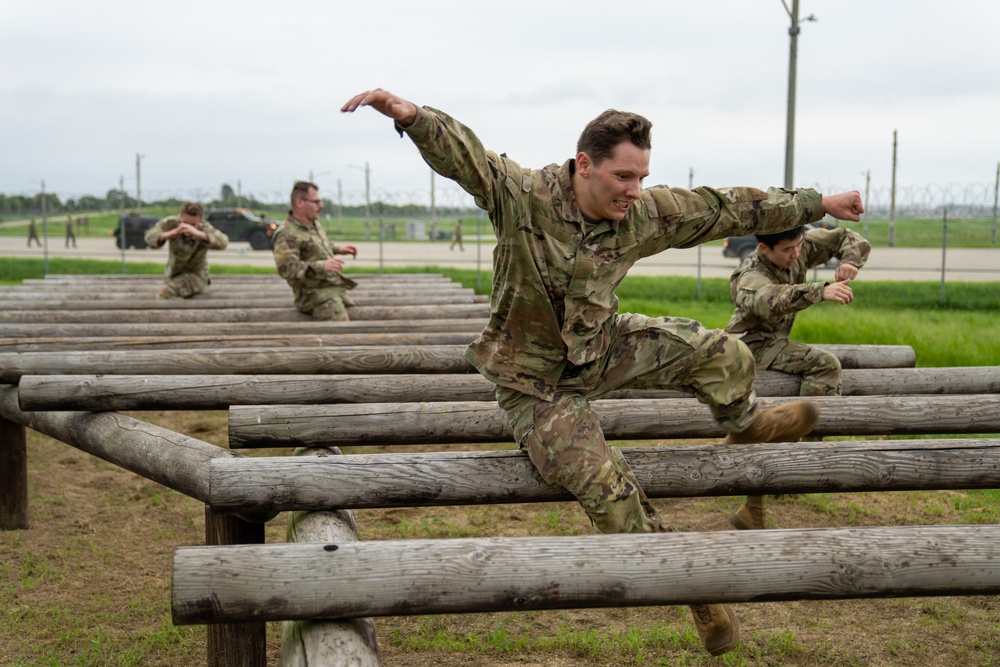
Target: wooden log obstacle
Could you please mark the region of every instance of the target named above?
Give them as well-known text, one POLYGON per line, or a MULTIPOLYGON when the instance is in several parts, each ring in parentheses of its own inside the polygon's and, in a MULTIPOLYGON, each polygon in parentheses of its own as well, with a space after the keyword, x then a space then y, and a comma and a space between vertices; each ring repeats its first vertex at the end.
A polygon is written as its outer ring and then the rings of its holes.
MULTIPOLYGON (((178 548, 174 561, 172 607, 175 623, 209 623, 209 664, 264 666, 263 619, 315 621, 322 633, 346 631, 364 644, 364 627, 346 619, 379 615, 704 602, 982 594, 999 591, 997 527, 925 527, 838 529, 468 540, 415 540, 363 543, 344 533, 302 530, 305 543, 262 545, 260 522, 282 510, 319 516, 355 508, 551 501, 567 497, 541 480, 522 452, 510 450, 510 434, 484 382, 460 357, 466 343, 361 343, 212 349, 211 335, 224 347, 228 336, 307 336, 478 333, 484 316, 449 316, 443 307, 423 318, 429 328, 414 330, 411 321, 293 322, 213 322, 200 320, 201 311, 226 311, 222 276, 201 307, 158 309, 181 319, 169 322, 0 322, 0 409, 0 475, 19 475, 5 452, 27 426, 206 502, 206 546, 178 548), (249 458, 181 435, 153 430, 116 409, 215 409, 228 404, 233 446, 506 442, 502 451, 249 458), (180 357, 177 349, 148 350, 129 336, 202 337, 207 346, 180 357), (596 548, 625 550, 627 565, 612 572, 588 555, 596 548), (73 347, 65 337, 92 338, 92 352, 73 347), (27 349, 33 338, 50 338, 45 348, 27 349), (303 396, 318 405, 283 405, 303 396)), ((793 460, 789 444, 627 448, 623 452, 651 497, 1000 486, 1000 451, 989 438, 797 443, 793 460)), ((847 396, 822 402, 819 434, 998 433, 996 369, 916 369, 912 347, 842 347, 847 396), (906 395, 873 398, 889 385, 906 395)), ((721 436, 703 405, 672 394, 638 392, 598 402, 609 439, 673 438, 682 432, 721 436)), ((160 279, 45 279, 53 294, 115 293, 150 289, 160 279)), ((785 376, 761 374, 764 407, 798 391, 785 376)), ((281 282, 256 279, 254 288, 282 290, 281 282)), ((358 664, 379 664, 371 645, 358 664)), ((407 306, 389 306, 394 316, 408 316, 407 306)), ((10 507, 0 501, 0 528, 10 507)))
MULTIPOLYGON (((459 374, 339 375, 24 375, 20 377, 19 396, 22 410, 216 410, 239 405, 442 402, 471 401, 492 401, 493 385, 479 374, 459 374)), ((843 372, 845 396, 968 394, 1000 393, 1000 366, 986 367, 868 369, 848 369, 843 372)), ((758 373, 755 389, 760 397, 798 396, 800 381, 796 376, 770 371, 758 373)), ((608 394, 609 399, 686 397, 686 393, 667 390, 622 390, 608 394)), ((349 344, 357 344, 353 336, 349 344)))

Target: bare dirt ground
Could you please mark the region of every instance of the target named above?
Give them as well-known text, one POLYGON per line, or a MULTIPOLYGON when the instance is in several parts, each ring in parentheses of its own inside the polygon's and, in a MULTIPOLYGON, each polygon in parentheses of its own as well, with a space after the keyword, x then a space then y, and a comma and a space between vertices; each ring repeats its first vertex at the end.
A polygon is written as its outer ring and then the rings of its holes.
MULTIPOLYGON (((172 626, 169 609, 170 567, 176 546, 204 544, 204 508, 201 503, 29 430, 30 529, 0 534, 0 666, 85 665, 205 666, 205 628, 172 626)), ((743 628, 740 649, 718 660, 702 651, 687 610, 681 607, 611 609, 387 618, 375 619, 380 648, 385 666, 588 667, 615 665, 895 666, 900 665, 978 666, 1000 664, 1000 599, 985 596, 911 599, 735 604, 743 628)), ((471 536, 577 534, 591 532, 585 514, 572 503, 506 506, 368 510, 356 513, 362 539, 471 536)), ((964 492, 834 494, 769 500, 769 527, 943 524, 964 523, 977 512, 964 492)), ((727 515, 739 504, 732 498, 653 501, 679 530, 728 530, 727 515)), ((135 413, 139 417, 224 447, 226 438, 224 413, 135 413)), ((269 664, 278 665, 280 624, 269 624, 269 664)), ((284 542, 285 518, 283 514, 268 524, 267 541, 284 542)), ((983 520, 992 520, 994 508, 982 508, 983 520)))

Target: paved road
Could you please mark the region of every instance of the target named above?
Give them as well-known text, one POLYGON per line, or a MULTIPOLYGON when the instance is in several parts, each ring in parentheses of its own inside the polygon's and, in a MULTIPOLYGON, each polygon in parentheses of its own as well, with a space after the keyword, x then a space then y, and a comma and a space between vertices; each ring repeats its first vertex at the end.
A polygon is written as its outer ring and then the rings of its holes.
MULTIPOLYGON (((478 247, 473 236, 465 244, 465 251, 449 250, 450 242, 354 242, 360 248, 357 260, 348 259, 348 267, 355 264, 364 267, 421 265, 490 270, 494 243, 484 243, 478 247)), ((942 253, 941 249, 876 248, 861 275, 866 280, 924 280, 937 281, 941 279, 942 253)), ((699 274, 703 277, 728 277, 736 267, 736 260, 722 257, 720 246, 705 246, 699 249, 670 250, 638 263, 631 272, 638 275, 679 275, 695 277, 699 274)), ((945 256, 946 281, 981 281, 1000 282, 1000 249, 950 249, 945 256)), ((68 257, 120 261, 123 255, 110 237, 78 237, 78 248, 65 248, 61 226, 58 235, 49 236, 48 257, 68 257)), ((210 253, 211 264, 222 264, 273 267, 271 252, 251 250, 247 243, 231 243, 227 250, 210 253)), ((0 258, 45 257, 45 248, 26 248, 26 236, 0 236, 0 258)), ((166 250, 129 250, 124 253, 126 262, 165 262, 166 250)), ((832 270, 820 269, 816 274, 821 278, 832 277, 832 270)))

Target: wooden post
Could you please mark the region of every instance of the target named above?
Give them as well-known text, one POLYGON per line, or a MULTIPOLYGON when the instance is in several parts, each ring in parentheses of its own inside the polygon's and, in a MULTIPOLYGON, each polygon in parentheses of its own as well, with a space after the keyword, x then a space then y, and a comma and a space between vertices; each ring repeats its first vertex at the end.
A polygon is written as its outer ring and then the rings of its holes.
MULTIPOLYGON (((311 665, 350 665, 354 667, 377 667, 381 664, 372 618, 364 617, 355 619, 303 621, 287 621, 282 624, 282 642, 281 661, 282 667, 307 667, 311 665)), ((298 511, 289 513, 286 541, 290 543, 322 543, 326 544, 358 541, 354 513, 349 510, 334 509, 329 511, 298 511)), ((305 448, 295 451, 296 456, 323 459, 340 455, 340 449, 334 448, 305 448)))
MULTIPOLYGON (((210 624, 208 628, 207 647, 207 667, 267 667, 266 640, 266 623, 261 621, 210 624)), ((209 505, 205 505, 205 517, 206 545, 264 544, 264 524, 247 522, 233 515, 214 512, 209 505)))
POLYGON ((27 467, 26 430, 24 426, 0 417, 0 530, 10 530, 25 529, 29 527, 27 486, 27 467))

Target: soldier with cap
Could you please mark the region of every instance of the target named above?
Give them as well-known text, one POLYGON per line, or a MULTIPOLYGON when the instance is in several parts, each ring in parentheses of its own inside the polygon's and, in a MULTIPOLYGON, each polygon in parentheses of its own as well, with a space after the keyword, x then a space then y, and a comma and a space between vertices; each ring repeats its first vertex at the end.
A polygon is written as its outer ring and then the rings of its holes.
POLYGON ((356 246, 349 244, 339 246, 331 244, 319 220, 319 214, 323 207, 317 186, 312 182, 300 181, 294 184, 291 194, 291 208, 288 216, 275 233, 272 245, 273 255, 278 272, 293 289, 295 306, 300 311, 318 320, 349 321, 347 308, 355 304, 346 292, 356 286, 356 282, 340 274, 345 261, 336 255, 358 255, 356 246))
MULTIPOLYGON (((648 501, 620 450, 607 444, 591 401, 616 389, 683 387, 707 405, 732 442, 763 442, 798 439, 810 431, 819 417, 814 404, 800 401, 764 411, 756 409, 753 357, 747 347, 724 331, 708 330, 692 319, 619 313, 615 290, 637 260, 674 247, 688 247, 730 235, 782 230, 822 218, 824 214, 856 220, 863 208, 857 191, 824 197, 812 190, 779 190, 642 187, 649 170, 651 123, 637 114, 608 110, 589 123, 580 137, 575 158, 539 169, 524 168, 505 155, 486 150, 471 130, 442 111, 417 105, 379 88, 356 95, 341 108, 347 113, 367 105, 394 120, 398 133, 408 135, 432 170, 459 183, 488 214, 497 237, 490 319, 481 336, 466 349, 466 359, 496 385, 496 396, 518 440, 544 481, 572 492, 602 533, 673 531, 648 501)), ((706 650, 716 656, 732 650, 738 642, 738 620, 726 604, 692 605, 693 619, 706 650)))
POLYGON ((151 248, 158 248, 169 242, 168 259, 165 269, 165 284, 157 296, 162 299, 177 298, 189 298, 203 291, 210 282, 210 268, 207 257, 209 250, 221 250, 227 247, 229 238, 202 218, 204 210, 201 204, 196 202, 187 202, 182 207, 179 215, 166 217, 151 227, 144 236, 145 241, 151 248))

